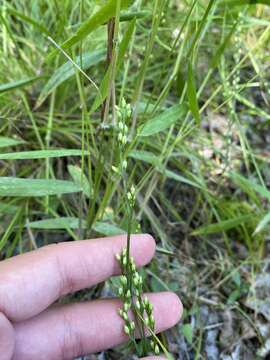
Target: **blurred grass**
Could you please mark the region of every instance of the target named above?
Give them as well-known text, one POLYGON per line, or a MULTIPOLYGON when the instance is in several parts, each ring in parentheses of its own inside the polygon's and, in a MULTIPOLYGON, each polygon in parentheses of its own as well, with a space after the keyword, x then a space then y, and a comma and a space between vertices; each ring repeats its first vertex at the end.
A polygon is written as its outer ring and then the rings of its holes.
MULTIPOLYGON (((176 1, 124 1, 120 16, 118 39, 114 42, 113 59, 109 67, 106 61, 107 35, 106 22, 115 15, 115 2, 82 0, 75 3, 71 1, 25 1, 2 0, 0 22, 1 53, 0 80, 0 176, 4 179, 8 177, 26 178, 36 184, 38 180, 47 186, 46 191, 36 188, 43 197, 30 197, 19 187, 14 190, 15 183, 6 181, 2 190, 0 177, 0 245, 2 258, 34 248, 28 230, 30 225, 35 243, 40 246, 50 242, 112 234, 126 230, 127 222, 121 179, 116 171, 121 161, 118 152, 114 108, 110 106, 106 116, 102 117, 102 102, 113 92, 112 103, 120 104, 122 97, 132 105, 133 113, 129 125, 129 145, 125 157, 128 161, 128 184, 134 183, 137 189, 136 220, 140 223, 141 231, 153 233, 162 247, 157 264, 153 265, 152 273, 165 284, 167 271, 173 275, 180 265, 176 265, 165 251, 173 252, 178 262, 184 256, 197 261, 201 256, 214 262, 220 277, 227 277, 226 266, 238 267, 249 262, 252 272, 257 270, 266 255, 269 229, 269 136, 266 131, 269 124, 269 62, 270 8, 259 2, 251 6, 248 2, 194 0, 176 1), (75 188, 81 188, 81 192, 65 195, 55 187, 55 180, 72 181, 75 188), (221 258, 225 268, 218 270, 215 257, 221 258), (239 253, 238 248, 244 248, 244 259, 239 253), (75 151, 77 156, 72 156, 64 151, 75 151)), ((189 345, 201 353, 199 340, 191 342, 190 326, 184 326, 189 345)), ((191 294, 183 294, 184 302, 191 294)), ((180 284, 175 289, 181 293, 180 284)))

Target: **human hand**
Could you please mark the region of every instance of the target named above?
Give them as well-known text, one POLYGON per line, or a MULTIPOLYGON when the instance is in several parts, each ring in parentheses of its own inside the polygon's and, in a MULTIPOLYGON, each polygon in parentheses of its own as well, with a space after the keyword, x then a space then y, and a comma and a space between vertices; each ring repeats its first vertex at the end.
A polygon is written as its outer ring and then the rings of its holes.
MULTIPOLYGON (((119 299, 102 299, 89 302, 64 305, 51 305, 62 296, 92 286, 105 280, 111 276, 119 274, 120 269, 114 255, 121 252, 126 243, 126 236, 112 237, 55 244, 21 255, 0 262, 0 360, 53 360, 72 359, 81 355, 98 352, 115 346, 127 340, 127 336, 123 333, 123 321, 118 314, 118 309, 122 306, 119 299)), ((147 295, 154 307, 154 315, 156 322, 156 332, 160 332, 174 325, 179 321, 182 311, 182 306, 178 297, 174 293, 165 292, 147 295)), ((148 235, 132 235, 131 252, 137 266, 142 266, 148 263, 154 255, 155 243, 152 237, 148 235)), ((148 359, 159 359, 159 357, 149 357, 148 359)))

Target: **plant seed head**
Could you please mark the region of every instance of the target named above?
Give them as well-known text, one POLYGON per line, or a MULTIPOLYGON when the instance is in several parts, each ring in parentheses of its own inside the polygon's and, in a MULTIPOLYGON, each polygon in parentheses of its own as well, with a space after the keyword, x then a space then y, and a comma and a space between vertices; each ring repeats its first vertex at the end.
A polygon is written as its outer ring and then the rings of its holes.
POLYGON ((123 316, 122 316, 125 321, 128 321, 128 316, 126 312, 123 312, 123 316))
POLYGON ((130 330, 128 326, 126 324, 124 327, 124 332, 128 335, 130 335, 130 330))
POLYGON ((131 305, 130 302, 125 302, 124 305, 124 309, 126 312, 130 309, 131 305))
POLYGON ((119 296, 122 296, 123 294, 123 288, 121 287, 119 287, 118 292, 119 296))
POLYGON ((120 278, 120 281, 122 285, 126 285, 127 283, 127 277, 124 275, 123 274, 120 278))
POLYGON ((125 160, 123 160, 122 164, 122 168, 125 169, 127 168, 127 161, 125 160))

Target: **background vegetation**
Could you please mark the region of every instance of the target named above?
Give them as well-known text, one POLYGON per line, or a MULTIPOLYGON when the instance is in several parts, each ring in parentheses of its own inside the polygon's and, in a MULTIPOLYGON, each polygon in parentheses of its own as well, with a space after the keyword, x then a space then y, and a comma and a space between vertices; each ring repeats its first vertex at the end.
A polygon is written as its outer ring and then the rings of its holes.
MULTIPOLYGON (((171 351, 178 359, 245 359, 266 358, 270 351, 269 250, 270 193, 267 189, 270 180, 269 165, 269 103, 270 99, 269 70, 270 9, 267 1, 206 0, 100 1, 43 0, 39 1, 1 0, 0 31, 1 42, 0 73, 0 250, 2 259, 49 243, 118 233, 127 231, 126 190, 123 186, 123 162, 127 162, 125 182, 136 187, 135 221, 132 230, 152 233, 158 241, 158 255, 145 272, 148 277, 146 290, 174 290, 181 296, 185 309, 182 324, 162 336, 171 351), (127 120, 127 144, 122 151, 119 147, 116 105, 121 107, 123 99, 131 105, 132 115, 127 120), (107 24, 111 24, 114 17, 114 33, 107 24)), ((76 295, 85 298, 110 294, 115 284, 108 284, 76 295)), ((122 347, 99 355, 99 359, 127 358, 128 348, 122 347)))

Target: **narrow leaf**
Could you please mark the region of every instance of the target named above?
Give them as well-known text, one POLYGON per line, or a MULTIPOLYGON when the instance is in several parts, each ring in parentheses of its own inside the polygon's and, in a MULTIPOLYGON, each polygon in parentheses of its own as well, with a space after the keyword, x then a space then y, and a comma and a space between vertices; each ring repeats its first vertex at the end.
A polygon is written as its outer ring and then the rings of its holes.
POLYGON ((229 6, 229 7, 234 6, 241 6, 252 5, 256 5, 260 4, 269 5, 270 7, 270 0, 223 0, 221 3, 221 4, 229 6))
POLYGON ((189 104, 190 110, 197 124, 200 124, 200 119, 199 108, 197 98, 196 88, 195 83, 193 71, 191 62, 189 62, 188 66, 188 70, 187 89, 187 93, 189 104))
MULTIPOLYGON (((136 19, 133 19, 130 23, 127 29, 119 46, 118 56, 117 57, 116 70, 115 74, 116 76, 118 72, 123 63, 125 54, 127 50, 131 37, 135 29, 136 19)), ((100 94, 97 94, 91 109, 91 113, 95 111, 102 103, 105 99, 108 93, 109 83, 112 68, 109 66, 102 80, 99 89, 100 87, 100 94)))
POLYGON ((152 153, 148 151, 136 150, 131 150, 128 155, 128 156, 137 160, 140 160, 153 165, 158 165, 159 161, 159 158, 155 155, 152 153))
POLYGON ((70 156, 81 156, 82 154, 82 150, 72 149, 57 149, 53 150, 42 150, 28 151, 20 152, 6 153, 0 154, 0 160, 13 160, 32 159, 52 158, 56 158, 70 156))
POLYGON ((163 174, 167 177, 176 181, 198 188, 202 188, 202 186, 201 185, 178 174, 170 170, 166 169, 164 169, 164 167, 160 165, 160 162, 158 157, 152 153, 148 151, 133 150, 129 152, 129 157, 146 162, 156 167, 156 170, 163 174))
MULTIPOLYGON (((54 230, 59 229, 79 229, 79 219, 74 217, 59 217, 61 218, 45 219, 31 222, 27 224, 30 228, 54 230)), ((116 225, 104 222, 97 222, 93 225, 93 229, 97 232, 103 235, 110 236, 122 234, 125 234, 125 231, 124 231, 116 225)), ((86 228, 86 222, 82 221, 83 228, 86 228)))
POLYGON ((25 22, 26 22, 32 25, 41 32, 47 35, 49 35, 49 33, 47 29, 43 26, 40 23, 40 19, 39 22, 29 17, 24 14, 19 12, 12 8, 7 8, 8 12, 14 16, 19 18, 25 22))
POLYGON ((253 234, 254 235, 255 235, 265 229, 265 227, 269 224, 270 220, 270 212, 266 214, 261 220, 258 224, 253 234))
POLYGON ((218 48, 214 56, 211 61, 210 66, 213 69, 218 66, 220 59, 225 50, 228 45, 231 38, 234 33, 236 28, 238 24, 236 21, 235 23, 231 30, 228 34, 225 39, 218 48))
MULTIPOLYGON (((39 107, 43 103, 47 96, 51 94, 54 89, 70 78, 75 75, 76 71, 77 71, 73 64, 69 61, 62 65, 56 70, 48 81, 45 85, 37 100, 36 107, 39 107)), ((77 57, 75 62, 83 69, 81 70, 86 70, 92 66, 97 64, 102 61, 105 57, 105 49, 101 49, 91 52, 83 53, 82 58, 79 56, 77 57)))
POLYGON ((91 188, 88 180, 86 176, 83 172, 81 168, 79 166, 69 165, 68 168, 69 173, 71 176, 75 184, 82 187, 84 193, 88 198, 91 197, 91 188))
MULTIPOLYGON (((198 188, 202 188, 202 186, 201 185, 194 182, 180 175, 179 175, 172 171, 167 169, 165 170, 164 171, 164 175, 169 178, 173 179, 179 182, 184 183, 191 186, 198 188)), ((163 172, 161 168, 160 171, 161 172, 163 172)))
MULTIPOLYGON (((58 217, 60 218, 46 219, 30 222, 26 225, 30 227, 30 228, 41 229, 68 229, 78 229, 79 227, 79 219, 74 217, 58 217)), ((85 228, 85 223, 83 223, 83 227, 85 228)))
POLYGON ((152 16, 150 11, 122 11, 120 15, 120 21, 129 21, 134 20, 134 18, 138 19, 152 16))
POLYGON ((196 230, 192 232, 192 235, 207 235, 225 231, 229 230, 233 228, 237 227, 242 224, 250 221, 254 216, 255 215, 249 214, 247 215, 243 215, 236 217, 235 218, 222 221, 212 224, 200 227, 196 230))
POLYGON ((26 86, 40 79, 42 77, 40 76, 36 76, 34 77, 26 78, 24 79, 12 82, 0 85, 0 93, 3 93, 9 91, 26 86))
POLYGON ((16 211, 17 210, 17 206, 9 204, 0 203, 0 215, 14 214, 16 211))
POLYGON ((23 197, 38 196, 59 195, 67 193, 80 192, 82 189, 77 185, 72 182, 60 180, 31 179, 10 177, 0 177, 0 196, 14 196, 23 197))
MULTIPOLYGON (((62 44, 60 48, 68 49, 72 46, 83 40, 87 36, 101 25, 102 25, 115 15, 117 3, 115 0, 109 0, 93 15, 81 25, 74 35, 73 35, 62 44)), ((121 0, 121 8, 125 8, 130 4, 131 0, 121 0)), ((58 50, 54 50, 49 54, 48 59, 50 59, 57 54, 58 50)))
POLYGON ((139 127, 138 134, 140 136, 148 136, 153 135, 165 130, 166 129, 172 125, 178 120, 183 118, 186 113, 186 108, 185 104, 178 104, 169 108, 159 115, 154 117, 149 120, 143 125, 139 127))
POLYGON ((0 135, 0 148, 3 147, 14 146, 20 144, 25 142, 22 140, 5 137, 1 137, 0 135))
POLYGON ((104 235, 108 236, 112 236, 126 233, 124 230, 113 224, 108 223, 104 222, 97 222, 93 225, 93 229, 97 232, 104 235))
POLYGON ((193 329, 191 324, 184 324, 182 327, 182 332, 188 343, 191 345, 193 341, 193 329))
POLYGON ((244 177, 239 174, 235 173, 231 173, 230 175, 234 182, 239 185, 244 189, 247 188, 247 193, 254 191, 258 193, 263 197, 270 201, 270 191, 268 190, 264 187, 263 186, 256 183, 252 180, 248 179, 244 177))

